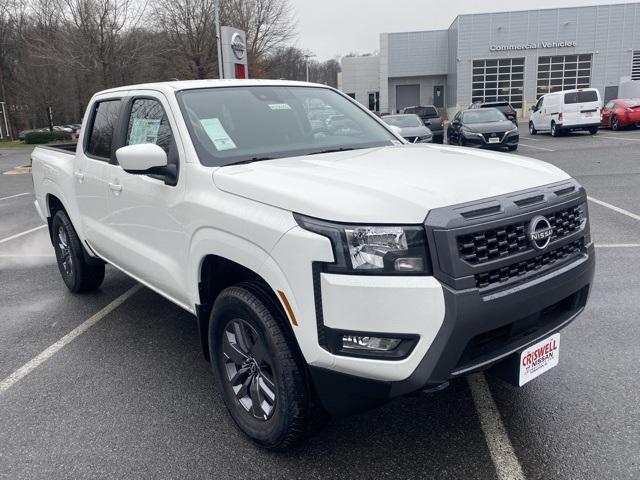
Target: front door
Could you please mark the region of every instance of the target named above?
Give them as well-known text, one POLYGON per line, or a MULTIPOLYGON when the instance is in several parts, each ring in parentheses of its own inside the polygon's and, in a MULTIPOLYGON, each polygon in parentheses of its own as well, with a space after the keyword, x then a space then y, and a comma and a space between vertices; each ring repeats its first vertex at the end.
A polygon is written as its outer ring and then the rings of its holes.
POLYGON ((433 99, 433 103, 436 108, 443 108, 444 106, 444 86, 440 85, 435 85, 434 88, 433 99))
POLYGON ((531 119, 536 129, 540 130, 545 128, 544 119, 544 114, 543 110, 544 104, 544 97, 541 97, 538 101, 533 112, 532 111, 531 119))
POLYGON ((122 144, 127 145, 146 143, 155 143, 167 152, 168 164, 175 166, 177 178, 173 181, 163 177, 127 173, 115 162, 106 166, 106 177, 108 182, 110 214, 107 223, 113 238, 112 249, 104 253, 107 258, 112 258, 117 265, 134 276, 146 281, 179 303, 188 306, 188 299, 184 266, 187 264, 189 243, 181 209, 185 188, 185 176, 181 168, 181 141, 176 137, 177 127, 166 113, 170 108, 164 97, 158 93, 130 92, 124 111, 123 137, 122 144))

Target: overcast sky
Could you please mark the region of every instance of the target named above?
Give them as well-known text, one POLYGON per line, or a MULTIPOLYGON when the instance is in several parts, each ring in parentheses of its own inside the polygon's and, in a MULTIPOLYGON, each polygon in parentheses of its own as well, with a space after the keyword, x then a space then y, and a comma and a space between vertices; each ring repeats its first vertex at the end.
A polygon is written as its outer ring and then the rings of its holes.
MULTIPOLYGON (((324 60, 352 52, 361 53, 369 53, 379 49, 379 33, 390 32, 441 29, 446 29, 458 14, 489 12, 602 4, 607 2, 594 0, 401 0, 290 0, 297 19, 298 38, 295 43, 298 47, 310 50, 317 55, 319 60, 324 60)), ((632 3, 638 0, 613 0, 608 3, 632 3)))

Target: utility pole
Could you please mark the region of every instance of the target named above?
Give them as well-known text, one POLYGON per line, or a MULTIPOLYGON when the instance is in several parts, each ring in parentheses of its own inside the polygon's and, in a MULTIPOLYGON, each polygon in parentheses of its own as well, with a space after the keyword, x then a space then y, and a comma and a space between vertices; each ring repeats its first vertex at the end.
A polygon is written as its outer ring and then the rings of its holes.
MULTIPOLYGON (((12 137, 11 132, 9 129, 8 121, 5 102, 3 101, 4 102, 0 102, 3 117, 4 121, 6 137, 7 136, 11 141, 12 137)), ((0 137, 4 139, 4 136, 0 137)))
POLYGON ((313 53, 309 52, 308 52, 304 54, 304 56, 306 60, 306 82, 309 82, 309 58, 312 58, 316 56, 313 53))
POLYGON ((214 4, 215 14, 214 18, 217 48, 218 61, 219 79, 224 79, 223 63, 221 41, 220 22, 219 18, 220 0, 215 0, 214 4))

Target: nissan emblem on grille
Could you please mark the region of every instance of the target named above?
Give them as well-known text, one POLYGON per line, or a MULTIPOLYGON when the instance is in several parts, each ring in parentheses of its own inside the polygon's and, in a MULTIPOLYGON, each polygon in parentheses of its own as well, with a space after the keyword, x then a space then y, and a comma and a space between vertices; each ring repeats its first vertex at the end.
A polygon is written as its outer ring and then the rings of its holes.
POLYGON ((536 216, 531 221, 529 227, 529 237, 534 248, 538 250, 542 250, 546 249, 550 242, 553 234, 553 228, 547 218, 543 216, 536 216))

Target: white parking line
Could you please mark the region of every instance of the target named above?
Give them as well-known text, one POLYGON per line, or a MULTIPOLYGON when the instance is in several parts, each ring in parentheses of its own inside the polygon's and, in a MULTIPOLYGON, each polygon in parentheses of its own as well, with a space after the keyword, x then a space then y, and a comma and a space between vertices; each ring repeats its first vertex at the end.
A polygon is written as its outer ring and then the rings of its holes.
POLYGON ((631 141, 640 142, 640 139, 636 138, 629 138, 623 137, 620 135, 604 135, 600 134, 599 137, 606 138, 614 139, 618 140, 622 140, 631 141))
POLYGON ((622 214, 634 219, 640 221, 640 215, 630 212, 621 208, 605 202, 590 196, 587 196, 588 200, 605 207, 622 214))
POLYGON ((525 144, 525 143, 520 142, 519 145, 524 146, 530 148, 546 151, 553 152, 557 151, 556 150, 543 147, 534 146, 525 144))
POLYGON ((22 193, 0 198, 0 201, 5 200, 6 200, 22 196, 26 195, 30 195, 30 193, 26 192, 24 193, 22 193))
POLYGON ((596 244, 595 247, 598 248, 640 248, 640 244, 596 244))
POLYGON ((4 393, 8 389, 27 375, 72 341, 90 328, 123 303, 134 294, 142 288, 142 284, 137 284, 117 298, 52 345, 0 382, 0 394, 4 393))
POLYGON ((502 420, 483 373, 479 373, 467 377, 473 400, 489 450, 499 480, 524 480, 525 477, 502 420))
POLYGON ((0 239, 0 244, 2 244, 10 241, 28 234, 47 227, 47 225, 43 225, 36 227, 11 236, 7 237, 3 239, 0 239))

